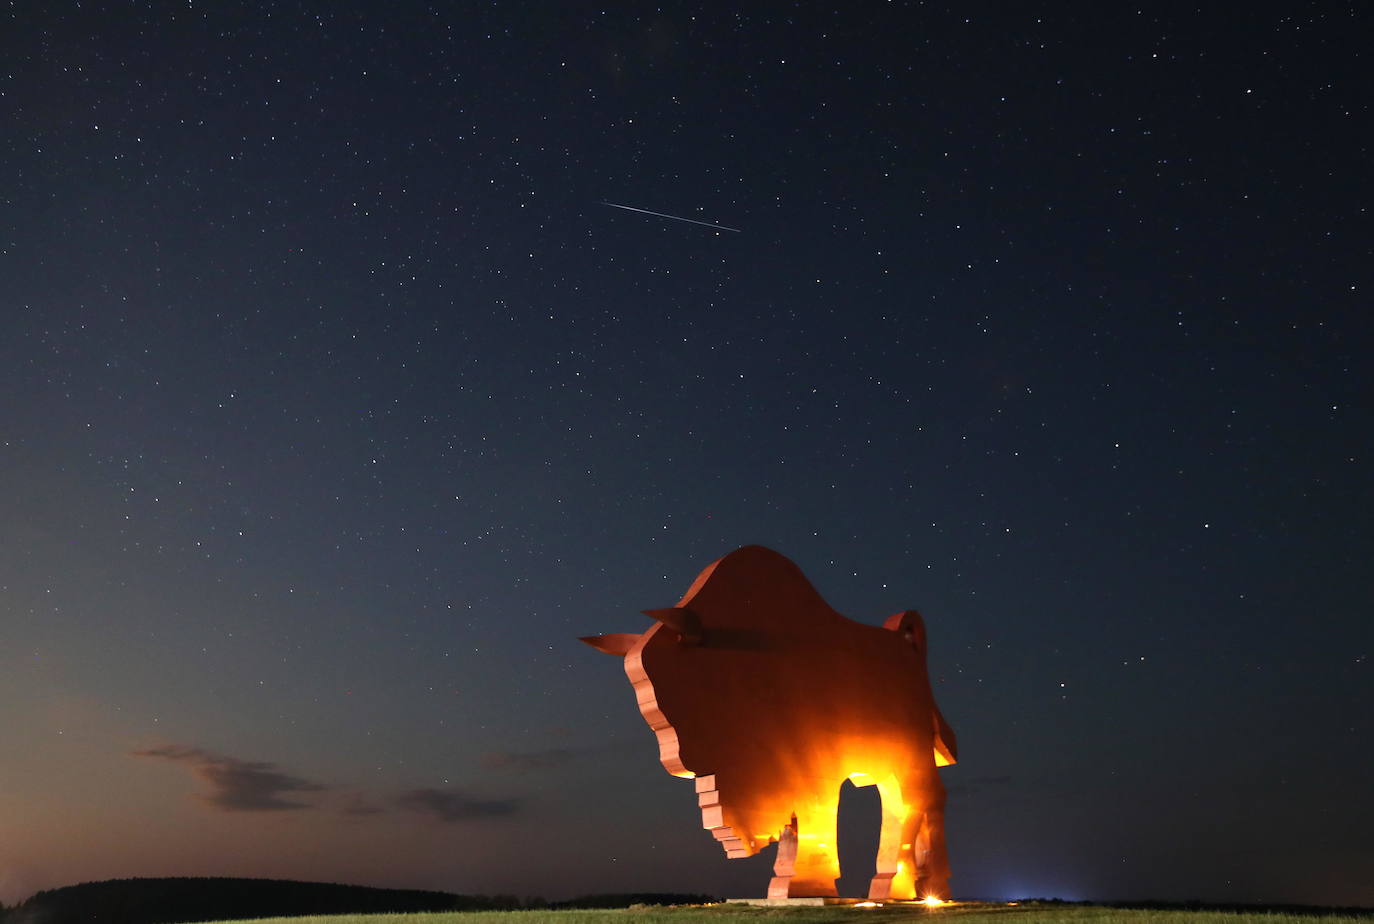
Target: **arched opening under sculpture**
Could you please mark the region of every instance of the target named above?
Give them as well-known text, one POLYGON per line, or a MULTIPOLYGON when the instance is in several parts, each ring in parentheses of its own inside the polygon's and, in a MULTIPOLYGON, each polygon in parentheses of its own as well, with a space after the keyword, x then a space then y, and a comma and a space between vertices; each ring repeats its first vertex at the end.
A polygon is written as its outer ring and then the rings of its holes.
POLYGON ((835 883, 839 897, 867 898, 871 880, 875 874, 882 819, 882 800, 877 786, 858 787, 847 778, 840 787, 838 818, 837 848, 841 874, 835 883))

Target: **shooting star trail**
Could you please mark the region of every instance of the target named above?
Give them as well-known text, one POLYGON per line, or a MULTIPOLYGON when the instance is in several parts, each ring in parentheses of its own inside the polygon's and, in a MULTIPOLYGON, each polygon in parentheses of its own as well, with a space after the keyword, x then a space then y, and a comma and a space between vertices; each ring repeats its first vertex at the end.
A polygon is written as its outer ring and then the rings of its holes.
POLYGON ((721 225, 644 209, 604 201, 600 204, 626 210, 704 226, 737 233, 741 230, 721 225))

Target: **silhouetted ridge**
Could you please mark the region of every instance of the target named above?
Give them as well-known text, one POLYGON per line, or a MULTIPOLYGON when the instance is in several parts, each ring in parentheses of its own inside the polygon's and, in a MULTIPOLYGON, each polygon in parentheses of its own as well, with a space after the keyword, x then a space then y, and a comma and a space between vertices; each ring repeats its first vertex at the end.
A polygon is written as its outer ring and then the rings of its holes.
POLYGON ((129 879, 87 883, 39 892, 0 916, 4 924, 158 924, 295 915, 498 909, 516 907, 520 902, 510 897, 463 896, 446 892, 373 888, 362 886, 277 880, 197 877, 191 878, 129 879))
MULTIPOLYGON (((1128 901, 1076 900, 1037 897, 1020 899, 1013 903, 1030 908, 1042 906, 1069 907, 1073 906, 1175 912, 1217 912, 1241 914, 1267 914, 1322 917, 1329 916, 1374 917, 1374 908, 1355 906, 1319 906, 1313 905, 1231 902, 1140 900, 1128 901)), ((992 904, 1004 904, 995 900, 992 904)))
POLYGON ((637 905, 695 905, 717 902, 721 899, 709 895, 685 893, 609 893, 581 896, 568 900, 549 903, 548 907, 556 909, 594 909, 625 908, 637 905))
POLYGON ((1374 908, 1354 906, 1315 906, 1311 905, 1231 902, 1210 902, 1198 900, 1178 901, 1135 900, 1128 901, 1094 902, 1094 904, 1113 908, 1172 911, 1199 911, 1237 913, 1262 913, 1315 916, 1374 916, 1374 908))

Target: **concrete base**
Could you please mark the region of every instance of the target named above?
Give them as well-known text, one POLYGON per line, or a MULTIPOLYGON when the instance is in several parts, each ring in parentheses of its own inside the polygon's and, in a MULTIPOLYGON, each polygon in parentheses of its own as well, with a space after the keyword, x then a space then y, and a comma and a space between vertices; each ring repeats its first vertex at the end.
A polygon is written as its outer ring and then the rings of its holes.
POLYGON ((726 899, 726 904, 739 904, 772 907, 796 907, 838 905, 854 905, 866 900, 858 898, 836 897, 818 897, 764 898, 736 898, 726 899))
MULTIPOLYGON (((849 897, 818 897, 768 898, 736 898, 724 900, 728 904, 739 904, 770 907, 795 907, 868 904, 868 899, 849 897)), ((890 899, 875 903, 880 906, 928 907, 924 901, 904 899, 890 899)), ((966 907, 977 902, 955 902, 951 900, 942 903, 936 907, 949 907, 956 904, 966 907)))

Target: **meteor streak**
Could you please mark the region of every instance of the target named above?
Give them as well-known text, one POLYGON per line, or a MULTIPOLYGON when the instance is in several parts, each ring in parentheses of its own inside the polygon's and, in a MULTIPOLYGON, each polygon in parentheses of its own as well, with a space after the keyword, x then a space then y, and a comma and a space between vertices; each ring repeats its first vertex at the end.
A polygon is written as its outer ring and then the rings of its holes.
POLYGON ((739 233, 741 230, 721 225, 639 208, 603 201, 603 205, 616 208, 699 225, 732 232, 739 233))

